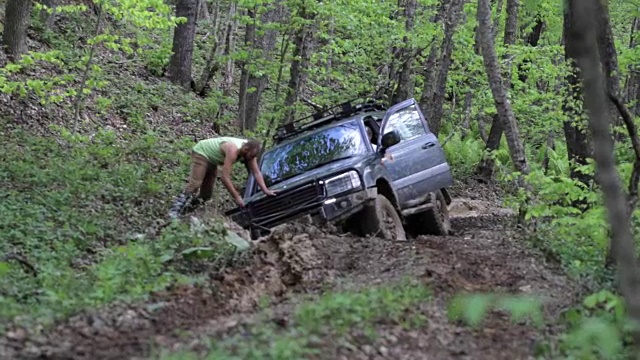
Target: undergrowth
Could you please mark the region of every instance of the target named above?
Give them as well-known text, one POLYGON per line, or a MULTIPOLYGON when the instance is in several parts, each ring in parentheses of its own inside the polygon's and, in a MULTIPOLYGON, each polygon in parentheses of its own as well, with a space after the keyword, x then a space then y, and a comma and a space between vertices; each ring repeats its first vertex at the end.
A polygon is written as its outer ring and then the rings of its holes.
POLYGON ((295 308, 287 325, 279 326, 268 320, 269 314, 264 314, 265 320, 250 328, 242 329, 239 334, 230 336, 220 341, 205 338, 200 340, 208 347, 204 355, 188 351, 170 353, 165 351, 158 354, 157 358, 165 360, 183 359, 298 359, 320 354, 320 348, 324 342, 340 343, 350 331, 360 331, 372 340, 375 336, 374 326, 380 323, 397 324, 407 328, 414 328, 429 320, 414 309, 420 304, 429 301, 431 297, 431 291, 423 285, 406 281, 395 284, 390 284, 367 288, 357 292, 348 291, 327 293, 316 299, 304 301, 295 308))
MULTIPOLYGON (((558 321, 567 327, 567 332, 561 336, 558 348, 541 348, 542 355, 571 359, 622 358, 629 349, 629 325, 626 321, 624 303, 620 295, 615 293, 616 286, 614 269, 606 266, 610 238, 608 223, 601 193, 594 181, 585 184, 570 177, 571 164, 568 160, 566 144, 560 139, 555 142, 553 147, 526 144, 525 148, 531 173, 523 178, 530 187, 530 201, 526 210, 525 219, 529 225, 527 238, 529 245, 541 251, 549 261, 559 264, 567 274, 588 290, 583 302, 568 310, 558 321)), ((441 140, 447 139, 444 149, 456 177, 470 177, 483 156, 484 144, 473 136, 463 139, 458 133, 451 136, 443 134, 441 140)), ((476 323, 490 313, 487 299, 493 299, 491 294, 481 295, 460 298, 457 304, 464 306, 452 308, 452 315, 465 317, 472 323, 476 323)), ((514 172, 504 137, 500 146, 493 154, 486 154, 495 158, 497 182, 502 185, 512 186, 518 174, 514 172)), ((632 171, 633 155, 625 144, 618 143, 616 148, 617 166, 624 184, 628 183, 632 171)), ((525 199, 525 193, 523 189, 504 199, 505 204, 517 211, 525 199)), ((519 301, 520 311, 537 313, 539 305, 519 301)), ((640 229, 640 211, 636 210, 632 217, 633 230, 636 235, 640 229)), ((576 169, 594 179, 594 163, 576 169)))
POLYGON ((0 146, 0 253, 0 323, 6 325, 13 321, 24 324, 36 321, 49 322, 89 307, 95 307, 109 302, 139 299, 174 282, 195 281, 196 277, 182 262, 185 257, 194 258, 189 254, 180 252, 196 247, 212 248, 207 258, 228 258, 235 248, 223 241, 226 231, 219 220, 213 219, 203 224, 172 223, 156 236, 155 231, 165 216, 170 201, 181 189, 188 170, 189 158, 185 151, 192 145, 189 139, 172 140, 150 131, 141 136, 116 136, 115 132, 103 130, 93 135, 74 135, 60 129, 57 139, 33 136, 6 122, 0 124, 4 139, 0 146))

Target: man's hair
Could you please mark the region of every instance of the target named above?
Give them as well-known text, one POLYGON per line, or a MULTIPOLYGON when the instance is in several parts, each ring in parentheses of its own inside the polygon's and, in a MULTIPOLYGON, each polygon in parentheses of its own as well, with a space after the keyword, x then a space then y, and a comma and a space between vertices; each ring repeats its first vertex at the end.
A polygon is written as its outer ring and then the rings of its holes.
POLYGON ((255 154, 259 154, 261 150, 261 146, 260 142, 254 139, 250 139, 242 146, 245 147, 248 151, 253 152, 255 152, 255 154))
MULTIPOLYGON (((254 153, 255 157, 259 156, 261 149, 261 143, 254 139, 250 139, 242 145, 241 150, 242 148, 246 149, 248 154, 254 153)), ((245 155, 240 160, 245 166, 247 170, 248 172, 249 170, 249 160, 252 158, 247 158, 245 153, 245 155)))

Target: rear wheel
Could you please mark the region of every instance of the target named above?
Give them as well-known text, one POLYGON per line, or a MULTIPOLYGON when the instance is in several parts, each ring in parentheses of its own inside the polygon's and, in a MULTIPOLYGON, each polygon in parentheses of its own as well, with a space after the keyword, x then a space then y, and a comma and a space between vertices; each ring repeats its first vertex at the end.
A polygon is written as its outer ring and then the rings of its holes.
POLYGON ((376 198, 371 205, 366 206, 359 217, 361 221, 361 226, 362 234, 366 236, 375 236, 389 240, 406 240, 406 236, 402 221, 398 213, 389 200, 384 195, 378 194, 376 198))
POLYGON ((443 236, 451 233, 451 227, 448 209, 445 197, 439 189, 437 192, 430 194, 430 201, 434 206, 424 212, 412 216, 409 220, 412 228, 417 235, 438 235, 443 236))

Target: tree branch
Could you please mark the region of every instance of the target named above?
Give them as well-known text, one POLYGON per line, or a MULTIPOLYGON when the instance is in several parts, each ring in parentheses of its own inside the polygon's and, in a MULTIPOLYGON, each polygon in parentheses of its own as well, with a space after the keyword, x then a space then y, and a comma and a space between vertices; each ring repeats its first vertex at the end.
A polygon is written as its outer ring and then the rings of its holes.
POLYGON ((638 136, 637 129, 634 123, 633 117, 620 98, 609 91, 608 96, 613 103, 615 105, 623 120, 630 138, 635 157, 632 173, 629 184, 628 192, 630 207, 630 215, 638 202, 638 189, 640 182, 640 139, 638 136))
POLYGON ((302 102, 303 102, 313 108, 314 110, 319 111, 323 111, 323 107, 319 105, 304 97, 301 98, 302 102))
POLYGON ((0 257, 0 261, 6 262, 10 260, 13 260, 20 264, 26 272, 31 274, 33 277, 37 277, 37 272, 34 266, 29 263, 26 259, 21 256, 14 253, 4 255, 1 259, 0 257))

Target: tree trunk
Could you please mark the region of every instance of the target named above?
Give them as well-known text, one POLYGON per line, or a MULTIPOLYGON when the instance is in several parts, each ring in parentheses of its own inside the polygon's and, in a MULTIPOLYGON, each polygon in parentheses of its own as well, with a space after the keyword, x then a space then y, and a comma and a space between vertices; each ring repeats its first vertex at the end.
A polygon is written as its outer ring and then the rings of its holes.
POLYGON ((211 16, 207 5, 207 1, 205 0, 198 0, 198 13, 197 18, 200 19, 209 20, 211 16))
MULTIPOLYGON (((200 80, 197 84, 196 92, 200 97, 205 97, 210 89, 209 83, 220 69, 221 65, 218 59, 220 56, 222 47, 220 39, 226 39, 226 32, 228 29, 227 24, 223 25, 224 29, 222 35, 220 35, 220 29, 221 17, 219 14, 219 4, 216 3, 213 10, 213 14, 209 14, 209 18, 213 24, 214 41, 210 51, 204 68, 200 80)), ((235 14, 235 3, 231 2, 228 18, 229 22, 233 21, 232 19, 235 14)), ((199 0, 204 3, 204 7, 207 3, 203 0, 199 0)))
MULTIPOLYGON (((500 24, 500 20, 502 13, 503 4, 503 0, 497 0, 497 2, 496 7, 496 15, 494 19, 493 18, 492 36, 493 34, 494 43, 498 32, 500 24)), ((491 0, 491 4, 493 4, 496 0, 491 0)))
MULTIPOLYGON (((529 46, 536 47, 541 37, 543 31, 546 25, 539 13, 536 17, 536 22, 532 30, 527 36, 525 40, 529 46)), ((525 83, 528 77, 528 69, 524 66, 531 63, 530 59, 526 58, 518 66, 518 77, 520 82, 525 83)))
MULTIPOLYGON (((497 115, 494 115, 492 121, 489 134, 486 140, 486 152, 492 152, 498 150, 503 133, 503 128, 497 115)), ((480 182, 490 182, 493 178, 494 166, 495 168, 494 160, 489 156, 484 156, 476 169, 475 174, 480 182)))
POLYGON ((467 135, 471 128, 470 123, 471 114, 471 110, 473 98, 473 93, 470 91, 466 91, 463 107, 462 131, 462 139, 466 138, 467 135))
MULTIPOLYGON (((239 96, 238 115, 236 125, 243 132, 246 128, 245 112, 247 92, 249 85, 249 68, 248 64, 249 60, 247 59, 241 63, 241 71, 239 89, 239 96)), ((256 46, 256 14, 253 9, 249 9, 247 12, 248 17, 252 20, 245 26, 245 39, 244 41, 245 49, 250 55, 256 46)))
POLYGON ((424 70, 423 75, 423 84, 422 93, 419 101, 420 107, 425 110, 425 115, 429 122, 431 107, 431 102, 435 86, 435 76, 438 67, 437 60, 439 47, 433 42, 428 56, 423 66, 424 70))
MULTIPOLYGON (((619 70, 617 56, 617 52, 615 47, 607 3, 603 0, 597 1, 598 25, 598 48, 601 62, 605 72, 605 81, 608 92, 619 98, 620 92, 620 85, 619 70)), ((612 102, 608 101, 609 111, 613 125, 622 125, 622 118, 619 116, 615 106, 612 102)))
POLYGON ((430 108, 430 115, 428 119, 431 131, 438 136, 441 126, 441 122, 444 111, 444 101, 446 90, 446 84, 450 67, 452 61, 453 43, 453 35, 462 15, 463 0, 452 0, 447 13, 444 33, 444 37, 442 45, 442 51, 437 82, 434 90, 430 108))
MULTIPOLYGON (((570 177, 576 179, 585 184, 589 184, 591 177, 588 175, 577 171, 576 168, 587 164, 587 159, 592 157, 590 146, 587 134, 581 125, 582 116, 582 109, 578 106, 581 102, 581 96, 580 83, 575 62, 577 55, 574 51, 574 47, 565 46, 565 58, 571 68, 571 72, 568 75, 566 81, 568 85, 568 98, 563 105, 563 109, 568 119, 564 122, 563 127, 567 148, 568 158, 571 163, 570 177)), ((563 31, 564 42, 566 45, 568 33, 573 26, 573 22, 577 20, 572 7, 567 7, 564 14, 563 31)))
MULTIPOLYGON (((428 122, 431 117, 432 98, 433 98, 435 86, 435 76, 438 72, 438 62, 439 48, 436 44, 435 39, 431 44, 429 54, 423 64, 423 86, 421 96, 418 103, 424 112, 428 122)), ((430 21, 438 25, 445 14, 445 3, 448 0, 440 0, 435 14, 430 21)))
MULTIPOLYGON (((255 129, 257 122, 261 99, 269 78, 264 74, 258 76, 252 72, 248 72, 247 84, 247 88, 252 90, 245 94, 244 99, 243 113, 244 129, 255 129)), ((258 53, 256 57, 263 61, 271 61, 273 58, 273 50, 275 49, 278 32, 273 29, 267 29, 258 31, 259 35, 254 35, 254 46, 258 53)), ((274 3, 274 8, 269 9, 262 15, 261 23, 267 26, 277 20, 281 17, 282 6, 278 3, 274 3)))
POLYGON ((41 22, 45 29, 50 30, 53 26, 55 19, 57 3, 57 0, 41 0, 40 3, 49 9, 42 9, 39 14, 41 22))
MULTIPOLYGON (((640 116, 640 68, 637 64, 629 65, 630 74, 626 86, 626 103, 633 104, 630 110, 634 116, 640 116)), ((631 27, 631 33, 629 47, 631 49, 635 49, 638 45, 637 37, 638 38, 640 30, 640 19, 636 17, 633 20, 631 27)))
MULTIPOLYGON (((408 44, 409 40, 407 34, 403 38, 404 45, 399 52, 399 57, 401 61, 401 70, 399 76, 397 90, 392 98, 392 103, 397 103, 409 98, 413 97, 414 90, 413 73, 413 61, 415 60, 413 54, 413 48, 408 44)), ((413 30, 415 14, 417 4, 415 0, 404 0, 405 31, 410 34, 413 30)))
MULTIPOLYGON (((285 99, 285 105, 287 112, 284 121, 287 123, 294 121, 295 111, 294 106, 298 100, 306 79, 306 72, 305 70, 308 66, 310 58, 310 49, 311 33, 308 25, 303 23, 297 31, 294 37, 293 59, 291 63, 290 72, 290 76, 288 84, 287 95, 285 99)), ((306 20, 314 19, 314 15, 308 13, 303 4, 299 16, 306 20)))
POLYGON ((30 14, 32 3, 30 0, 8 0, 6 4, 5 13, 5 24, 3 38, 2 40, 5 51, 10 60, 17 60, 22 54, 26 53, 28 49, 27 40, 27 31, 30 25, 30 14))
POLYGON ((515 116, 512 110, 500 72, 499 62, 495 51, 493 39, 491 35, 491 13, 488 0, 479 0, 477 16, 480 28, 480 37, 482 41, 482 50, 485 68, 487 73, 488 79, 494 99, 498 117, 503 128, 509 147, 511 157, 515 170, 524 175, 529 174, 529 169, 515 116))
POLYGON ((610 227, 612 252, 618 267, 618 275, 627 313, 632 323, 631 327, 636 349, 635 354, 640 353, 640 274, 630 220, 627 213, 627 203, 623 192, 619 175, 615 163, 613 141, 610 135, 610 120, 605 92, 605 77, 600 70, 601 63, 597 55, 597 28, 593 22, 597 18, 598 4, 593 0, 584 1, 568 0, 569 10, 575 17, 568 30, 566 45, 575 56, 583 78, 585 93, 584 103, 589 112, 589 127, 593 137, 597 179, 602 189, 610 227))
MULTIPOLYGON (((238 25, 238 21, 234 19, 237 9, 237 4, 232 1, 230 9, 230 17, 225 35, 223 55, 227 60, 224 68, 222 81, 221 82, 222 95, 230 98, 232 90, 234 75, 234 69, 235 63, 234 59, 230 57, 231 53, 235 50, 235 35, 238 25)), ((227 106, 223 106, 220 110, 224 110, 227 106)))
MULTIPOLYGON (((518 8, 519 7, 518 0, 507 0, 506 19, 505 23, 504 44, 507 49, 516 42, 517 32, 518 8)), ((494 117, 486 144, 486 151, 492 152, 498 149, 505 127, 503 122, 501 125, 499 117, 494 117)), ((495 163, 490 157, 485 157, 481 162, 476 170, 476 174, 488 182, 493 178, 495 163)), ((511 64, 508 60, 503 73, 505 91, 512 88, 511 77, 511 64)), ((505 59, 509 56, 507 52, 505 59)))
POLYGON ((187 21, 178 25, 175 29, 172 49, 173 53, 169 64, 168 75, 169 79, 174 83, 181 86, 186 89, 191 89, 193 80, 191 74, 192 70, 193 52, 197 17, 198 4, 198 0, 178 0, 176 6, 176 17, 185 17, 187 21))

